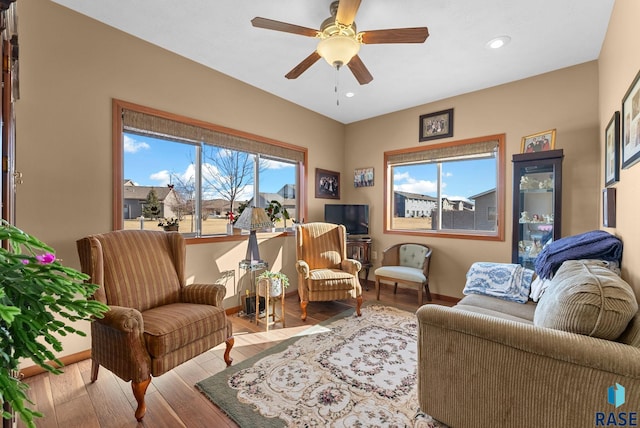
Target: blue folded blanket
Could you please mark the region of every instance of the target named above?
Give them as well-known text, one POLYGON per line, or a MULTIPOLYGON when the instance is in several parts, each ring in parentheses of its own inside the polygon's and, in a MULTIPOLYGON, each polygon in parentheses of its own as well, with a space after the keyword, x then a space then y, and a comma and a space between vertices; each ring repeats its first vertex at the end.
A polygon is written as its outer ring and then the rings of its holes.
POLYGON ((539 277, 546 279, 551 278, 564 261, 569 260, 592 259, 597 259, 621 262, 622 254, 622 243, 620 239, 609 233, 601 230, 595 230, 589 232, 560 239, 549 244, 541 251, 535 261, 535 271, 539 277))

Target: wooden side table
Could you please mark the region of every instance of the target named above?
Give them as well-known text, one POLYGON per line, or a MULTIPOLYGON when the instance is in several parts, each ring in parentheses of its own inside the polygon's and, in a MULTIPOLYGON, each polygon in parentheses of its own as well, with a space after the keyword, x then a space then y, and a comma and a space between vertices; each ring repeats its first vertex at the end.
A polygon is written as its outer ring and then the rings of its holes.
POLYGON ((263 319, 260 319, 259 311, 256 311, 256 326, 261 322, 265 322, 267 332, 269 330, 269 326, 281 321, 283 329, 285 326, 285 289, 281 284, 279 295, 275 296, 271 295, 272 291, 272 280, 268 278, 260 278, 256 285, 256 294, 257 298, 261 297, 265 297, 265 311, 263 319), (281 311, 279 317, 276 310, 276 304, 279 299, 281 303, 281 311))

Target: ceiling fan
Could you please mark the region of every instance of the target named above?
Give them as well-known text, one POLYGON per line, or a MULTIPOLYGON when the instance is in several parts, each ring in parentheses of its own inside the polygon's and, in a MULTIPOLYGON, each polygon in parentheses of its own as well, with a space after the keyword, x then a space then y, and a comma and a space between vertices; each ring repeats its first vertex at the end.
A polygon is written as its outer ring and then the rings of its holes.
POLYGON ((251 22, 254 27, 286 32, 320 39, 316 50, 284 76, 289 79, 294 79, 298 77, 322 57, 331 65, 338 69, 346 64, 361 85, 371 82, 373 78, 369 71, 357 54, 361 44, 406 43, 423 43, 429 35, 427 27, 390 29, 356 32, 355 16, 362 0, 339 0, 331 3, 330 8, 331 17, 325 19, 318 30, 256 16, 251 22))

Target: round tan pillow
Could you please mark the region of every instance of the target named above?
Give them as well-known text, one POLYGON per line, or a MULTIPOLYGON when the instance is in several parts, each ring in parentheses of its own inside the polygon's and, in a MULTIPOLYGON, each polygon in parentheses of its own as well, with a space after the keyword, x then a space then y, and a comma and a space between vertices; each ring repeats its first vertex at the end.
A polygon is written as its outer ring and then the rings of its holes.
POLYGON ((629 322, 638 310, 638 305, 632 289, 624 280, 608 269, 602 261, 594 260, 571 260, 563 263, 556 273, 544 294, 539 301, 534 316, 534 325, 611 340, 617 339, 624 331, 629 322))

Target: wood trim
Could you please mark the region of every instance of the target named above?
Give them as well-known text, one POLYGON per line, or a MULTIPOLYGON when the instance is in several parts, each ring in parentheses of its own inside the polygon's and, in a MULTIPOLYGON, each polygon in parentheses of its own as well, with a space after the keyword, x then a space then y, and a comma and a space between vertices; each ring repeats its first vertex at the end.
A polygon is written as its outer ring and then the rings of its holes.
MULTIPOLYGON (((123 207, 123 192, 122 185, 124 177, 123 166, 123 122, 122 113, 124 109, 132 110, 191 125, 239 137, 296 151, 302 153, 304 161, 299 163, 299 173, 297 178, 298 184, 296 189, 298 205, 298 220, 306 218, 308 210, 307 191, 308 148, 299 146, 265 137, 203 121, 113 98, 112 103, 112 152, 113 166, 112 191, 113 199, 112 220, 113 230, 121 230, 124 224, 122 219, 123 207)), ((194 243, 202 238, 206 242, 236 240, 225 235, 188 238, 188 243, 194 243)))
POLYGON ((505 179, 506 173, 506 133, 490 135, 426 146, 420 146, 384 152, 384 175, 383 182, 384 188, 383 211, 383 233, 399 235, 477 240, 488 241, 505 241, 505 229, 506 215, 505 211, 506 185, 505 179), (431 149, 443 148, 467 144, 479 143, 492 140, 498 140, 498 169, 496 181, 497 215, 497 233, 493 235, 464 233, 464 231, 457 233, 435 231, 431 232, 407 230, 397 230, 391 229, 390 205, 393 190, 391 181, 389 177, 389 158, 394 155, 424 151, 431 149))
MULTIPOLYGON (((67 366, 71 364, 91 358, 91 350, 86 350, 80 352, 59 358, 59 359, 63 364, 63 366, 67 366)), ((19 369, 19 373, 25 377, 29 377, 37 375, 47 371, 41 367, 37 365, 19 369)), ((47 364, 51 365, 57 368, 63 367, 52 361, 48 361, 47 364)))

